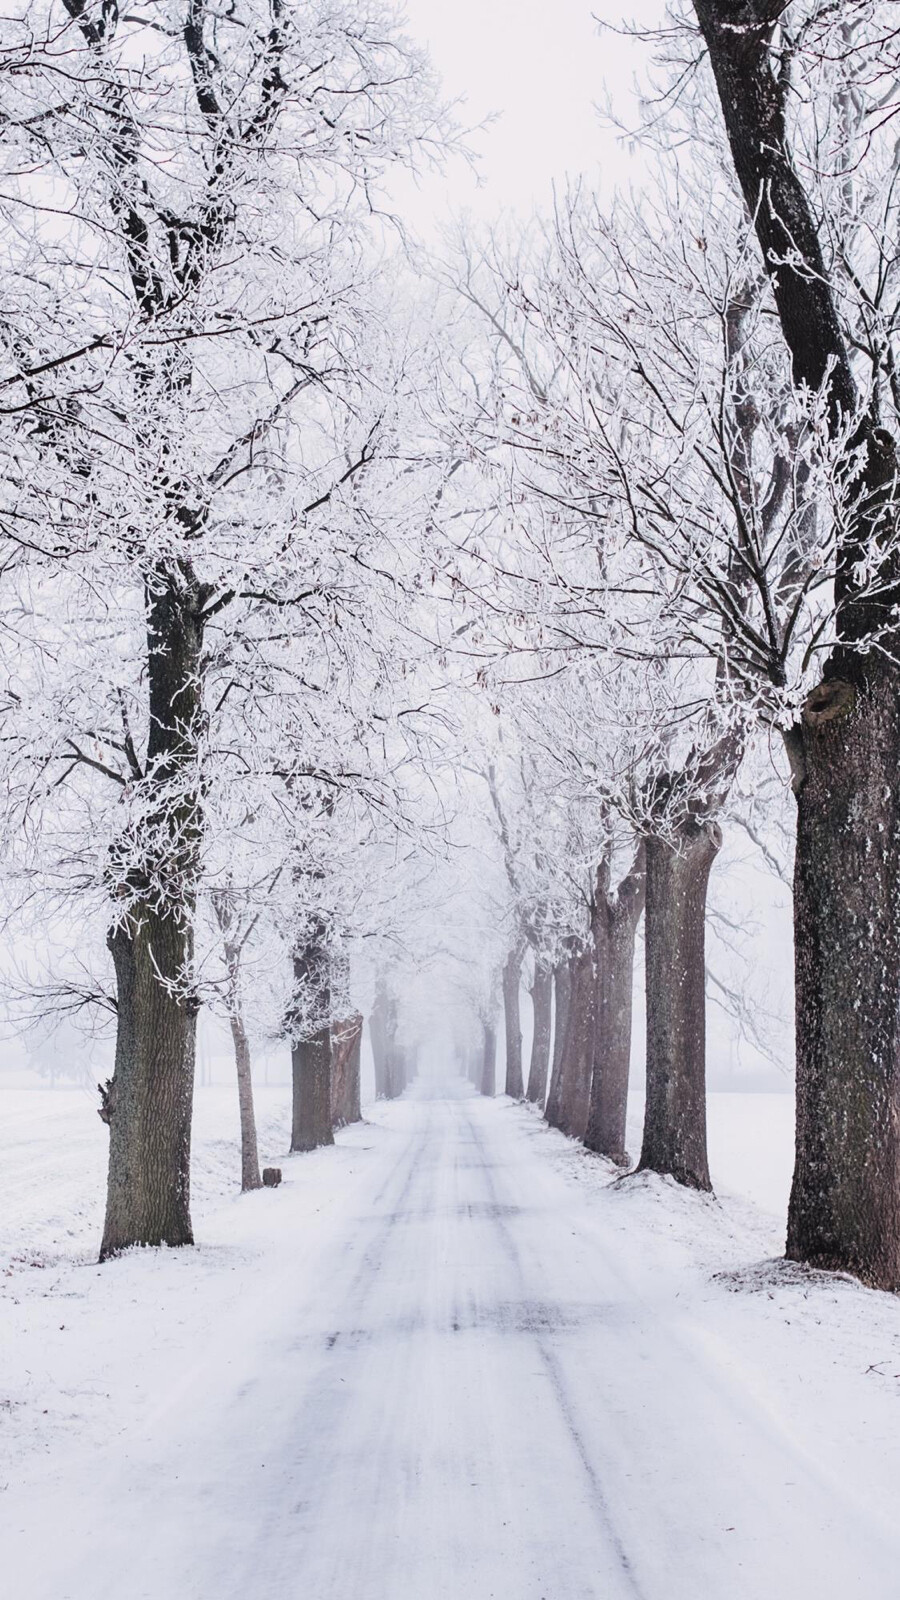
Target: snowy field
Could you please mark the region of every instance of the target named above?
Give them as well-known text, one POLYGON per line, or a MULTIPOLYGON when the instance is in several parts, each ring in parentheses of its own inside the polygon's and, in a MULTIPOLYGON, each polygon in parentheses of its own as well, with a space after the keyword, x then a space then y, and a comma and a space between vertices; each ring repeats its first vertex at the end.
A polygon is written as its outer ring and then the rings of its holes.
POLYGON ((288 1090, 259 1089, 262 1156, 285 1165, 282 1189, 238 1197, 234 1096, 224 1088, 198 1091, 195 1167, 196 1251, 138 1251, 98 1269, 105 1135, 89 1095, 73 1090, 0 1090, 2 1309, 0 1532, 6 1592, 38 1600, 347 1600, 620 1600, 893 1600, 900 1588, 900 1302, 778 1263, 791 1158, 791 1101, 784 1095, 712 1095, 709 1120, 717 1201, 654 1179, 615 1184, 606 1166, 509 1101, 485 1102, 457 1083, 438 1093, 420 1085, 402 1102, 367 1108, 367 1122, 338 1136, 338 1148, 287 1160, 288 1090))

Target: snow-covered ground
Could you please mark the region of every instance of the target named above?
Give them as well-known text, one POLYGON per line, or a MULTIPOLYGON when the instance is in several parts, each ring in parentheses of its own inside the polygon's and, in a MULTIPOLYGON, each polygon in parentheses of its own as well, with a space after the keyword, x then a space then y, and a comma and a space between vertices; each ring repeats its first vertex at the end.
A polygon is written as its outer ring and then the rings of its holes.
POLYGON ((0 1532, 5 1590, 35 1600, 320 1600, 620 1600, 894 1600, 900 1588, 900 1300, 778 1263, 790 1163, 789 1097, 713 1095, 709 1123, 717 1202, 645 1178, 618 1185, 604 1164, 507 1101, 484 1102, 458 1083, 367 1110, 367 1122, 340 1134, 336 1150, 286 1159, 287 1091, 259 1091, 263 1153, 286 1168, 281 1189, 235 1197, 235 1113, 230 1091, 198 1092, 195 1174, 196 1251, 140 1251, 97 1268, 105 1137, 91 1098, 72 1090, 0 1091, 0 1532))

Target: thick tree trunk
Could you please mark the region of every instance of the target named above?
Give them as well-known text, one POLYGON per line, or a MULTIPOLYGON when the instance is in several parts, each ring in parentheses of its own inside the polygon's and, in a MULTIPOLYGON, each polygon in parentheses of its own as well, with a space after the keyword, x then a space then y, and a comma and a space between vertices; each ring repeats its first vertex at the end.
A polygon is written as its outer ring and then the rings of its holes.
POLYGON ((626 1166, 625 1137, 632 1034, 632 1011, 635 934, 644 905, 646 884, 645 850, 642 843, 633 866, 613 900, 606 894, 597 903, 594 934, 597 953, 597 1008, 589 1115, 585 1135, 585 1146, 626 1166))
POLYGON ((532 987, 533 1019, 534 1025, 527 1091, 527 1099, 543 1108, 547 1092, 547 1086, 552 1028, 552 1006, 553 974, 549 966, 541 959, 537 959, 532 987))
MULTIPOLYGON (((795 896, 797 1063, 797 1145, 786 1249, 792 1258, 852 1271, 883 1289, 900 1289, 900 1005, 898 1001, 900 815, 896 617, 900 586, 896 546, 898 458, 896 441, 867 407, 847 445, 846 478, 857 498, 845 507, 836 555, 835 592, 838 645, 788 742, 799 806, 795 896)), ((777 29, 783 7, 763 0, 747 5, 738 27, 730 0, 694 0, 718 89, 735 166, 766 264, 796 382, 816 391, 827 383, 829 430, 837 442, 859 401, 833 285, 821 250, 817 218, 792 161, 785 114, 788 97, 777 29)))
POLYGON ((581 1139, 585 1132, 588 1113, 593 1057, 596 985, 594 950, 590 941, 573 960, 568 1012, 568 1023, 561 1066, 561 1095, 557 1125, 567 1135, 581 1139))
POLYGON ((117 1031, 114 1075, 106 1094, 102 1115, 110 1127, 110 1142, 106 1214, 100 1253, 101 1261, 135 1244, 176 1246, 193 1243, 189 1201, 191 1124, 197 1006, 168 990, 160 979, 181 983, 192 953, 191 930, 172 915, 162 918, 146 908, 135 921, 112 932, 109 937, 117 981, 117 1031))
POLYGON ((363 1018, 359 1013, 332 1027, 332 1122, 334 1127, 340 1127, 361 1120, 360 1092, 360 1061, 363 1018))
POLYGON ((645 925, 647 1028, 646 1099, 643 1140, 639 1169, 673 1176, 679 1183, 702 1190, 710 1190, 706 1133, 705 1045, 705 920, 709 873, 722 841, 718 825, 708 822, 685 830, 677 848, 664 838, 652 837, 647 840, 646 921, 645 925))
POLYGON ((510 952, 504 967, 502 981, 505 1025, 505 1093, 515 1099, 522 1099, 524 1095, 522 1059, 522 1042, 520 1012, 520 987, 522 951, 519 946, 510 952))
POLYGON ((292 1073, 292 1124, 291 1151, 305 1152, 334 1142, 331 1115, 331 1031, 326 1025, 311 1035, 294 1042, 291 1049, 292 1073))
POLYGON ((567 953, 554 967, 554 1013, 552 1069, 545 1113, 546 1120, 553 1126, 558 1127, 561 1111, 563 1087, 563 1068, 566 1057, 565 1048, 570 1009, 572 980, 573 956, 567 953))
POLYGON ((292 1151, 308 1151, 323 1145, 333 1145, 332 1110, 332 1050, 329 1014, 331 1002, 330 965, 327 928, 323 920, 319 920, 311 931, 304 949, 294 957, 293 967, 296 997, 304 1002, 304 1012, 314 1020, 304 1024, 301 1035, 292 1041, 292 1151))
POLYGON ((201 693, 202 599, 190 566, 181 562, 174 572, 161 568, 146 593, 149 732, 145 772, 141 773, 133 747, 127 753, 146 803, 138 808, 137 834, 128 824, 110 854, 110 879, 114 894, 128 894, 134 908, 109 937, 117 984, 117 1034, 114 1072, 101 1113, 111 1128, 106 1215, 100 1254, 102 1260, 132 1245, 193 1243, 189 1204, 189 1170, 197 1004, 189 993, 201 816, 197 753, 203 715, 201 693))
POLYGON ((241 1138, 241 1182, 242 1192, 252 1191, 262 1186, 259 1163, 249 1043, 241 1014, 237 1011, 231 1011, 229 1019, 234 1047, 239 1103, 241 1138))
POLYGON ((496 1062, 497 1046, 496 1029, 492 1024, 486 1022, 482 1023, 483 1037, 480 1088, 482 1094, 492 1098, 496 1092, 496 1062))
POLYGON ((836 694, 833 699, 812 696, 803 719, 803 778, 799 786, 795 894, 797 1058, 797 1147, 788 1223, 787 1255, 824 1267, 846 1269, 882 1288, 900 1288, 900 822, 900 676, 892 663, 869 662, 867 690, 836 694))

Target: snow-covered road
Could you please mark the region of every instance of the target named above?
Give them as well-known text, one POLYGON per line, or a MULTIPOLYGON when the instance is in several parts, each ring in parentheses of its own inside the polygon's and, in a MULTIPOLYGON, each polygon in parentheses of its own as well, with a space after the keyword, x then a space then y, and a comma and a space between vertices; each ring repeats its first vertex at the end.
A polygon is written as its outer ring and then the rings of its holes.
POLYGON ((599 1206, 597 1186, 575 1182, 544 1142, 558 1139, 520 1108, 476 1098, 461 1084, 418 1094, 381 1112, 382 1126, 356 1131, 361 1158, 347 1165, 312 1218, 286 1185, 263 1203, 279 1210, 281 1237, 186 1365, 171 1362, 146 1413, 73 1474, 76 1455, 36 1493, 10 1485, 1 1512, 7 1592, 38 1600, 436 1600, 891 1600, 900 1590, 900 1539, 894 1522, 897 1452, 884 1461, 885 1493, 877 1497, 841 1455, 841 1410, 817 1421, 818 1352, 803 1405, 792 1405, 790 1375, 769 1372, 792 1322, 754 1349, 754 1328, 766 1331, 765 1296, 711 1290, 712 1301, 687 1290, 680 1239, 635 1226, 635 1205, 662 1216, 660 1193, 622 1192, 599 1206))

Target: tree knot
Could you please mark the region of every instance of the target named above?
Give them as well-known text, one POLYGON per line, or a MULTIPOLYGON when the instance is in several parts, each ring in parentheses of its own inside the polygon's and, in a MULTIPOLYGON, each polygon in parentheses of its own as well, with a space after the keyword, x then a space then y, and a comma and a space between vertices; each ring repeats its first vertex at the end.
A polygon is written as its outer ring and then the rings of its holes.
POLYGON ((828 722, 840 719, 847 715, 853 710, 856 699, 856 691, 852 684, 843 679, 827 679, 814 688, 806 698, 803 709, 803 720, 807 726, 814 728, 828 722))

